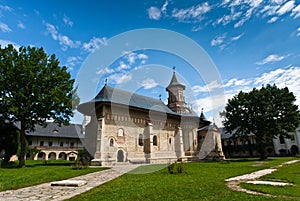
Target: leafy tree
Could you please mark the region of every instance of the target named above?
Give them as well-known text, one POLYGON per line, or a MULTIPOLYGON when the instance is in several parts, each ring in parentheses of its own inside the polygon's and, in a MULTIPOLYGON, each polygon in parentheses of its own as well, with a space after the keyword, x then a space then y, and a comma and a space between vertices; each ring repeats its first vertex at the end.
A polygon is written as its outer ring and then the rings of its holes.
POLYGON ((300 114, 298 108, 294 103, 296 99, 292 92, 291 93, 287 87, 281 89, 274 85, 267 85, 259 89, 254 88, 251 92, 246 93, 241 91, 235 96, 229 100, 225 108, 225 113, 221 113, 221 116, 225 116, 224 126, 227 131, 228 132, 238 136, 242 136, 251 133, 255 135, 256 142, 258 145, 261 159, 266 159, 265 149, 267 144, 271 142, 273 138, 280 136, 288 137, 288 132, 294 132, 300 122, 300 114))
POLYGON ((48 56, 42 48, 28 47, 21 47, 17 51, 12 45, 0 49, 0 118, 13 122, 20 122, 20 139, 21 147, 19 161, 19 167, 23 167, 25 163, 26 142, 25 135, 26 130, 34 131, 37 124, 46 126, 46 120, 52 120, 59 125, 68 123, 73 114, 74 105, 78 105, 79 99, 76 94, 76 89, 73 89, 74 78, 72 80, 70 74, 65 66, 61 67, 58 60, 55 55, 48 56))
POLYGON ((3 150, 5 151, 4 157, 4 161, 7 162, 10 160, 11 156, 15 155, 19 155, 20 149, 20 136, 19 132, 17 128, 11 124, 8 124, 4 122, 0 125, 0 139, 1 137, 0 144, 0 151, 3 150))

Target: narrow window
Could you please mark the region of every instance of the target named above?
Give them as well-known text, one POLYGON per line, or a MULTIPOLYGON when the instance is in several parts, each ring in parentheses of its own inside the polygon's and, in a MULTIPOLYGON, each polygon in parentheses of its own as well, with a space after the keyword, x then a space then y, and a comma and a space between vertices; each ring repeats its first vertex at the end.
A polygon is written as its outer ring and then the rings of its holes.
POLYGON ((139 146, 143 146, 143 135, 141 133, 138 138, 138 142, 139 146))
POLYGON ((53 141, 49 141, 48 144, 49 147, 51 147, 53 143, 51 142, 53 141))
POLYGON ((112 139, 111 138, 109 143, 111 148, 112 147, 114 146, 114 140, 112 139))
POLYGON ((60 142, 60 147, 63 147, 64 143, 62 142, 60 142))
POLYGON ((74 142, 71 142, 70 145, 70 147, 74 147, 74 142))
POLYGON ((44 141, 40 141, 40 146, 44 146, 44 141))
POLYGON ((118 136, 124 136, 124 131, 121 127, 118 131, 118 136))
POLYGON ((155 134, 153 137, 153 146, 157 146, 158 142, 157 141, 157 136, 155 134))

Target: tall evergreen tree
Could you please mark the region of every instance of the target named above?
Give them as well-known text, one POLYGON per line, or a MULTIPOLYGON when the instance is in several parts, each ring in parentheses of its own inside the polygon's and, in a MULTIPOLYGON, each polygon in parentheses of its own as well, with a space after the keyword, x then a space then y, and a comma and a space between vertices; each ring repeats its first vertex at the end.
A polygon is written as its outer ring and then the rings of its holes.
POLYGON ((7 121, 20 123, 20 141, 21 145, 19 163, 19 167, 23 167, 25 163, 26 140, 25 135, 26 130, 34 131, 36 124, 45 125, 46 120, 53 120, 58 124, 67 124, 73 115, 74 106, 78 104, 79 100, 76 94, 76 89, 73 88, 74 79, 72 79, 70 74, 65 66, 61 67, 58 60, 55 55, 48 56, 42 48, 28 47, 21 47, 17 51, 12 45, 0 49, 0 118, 7 121))
POLYGON ((286 87, 281 89, 274 85, 267 85, 259 89, 254 88, 253 90, 247 93, 241 91, 235 96, 229 100, 225 108, 225 119, 223 123, 225 128, 229 133, 233 133, 238 136, 242 136, 251 133, 255 134, 256 143, 258 144, 261 160, 266 158, 265 150, 267 143, 271 143, 273 138, 281 136, 288 137, 288 132, 294 132, 299 125, 300 121, 300 114, 298 108, 294 103, 296 99, 293 93, 286 87))

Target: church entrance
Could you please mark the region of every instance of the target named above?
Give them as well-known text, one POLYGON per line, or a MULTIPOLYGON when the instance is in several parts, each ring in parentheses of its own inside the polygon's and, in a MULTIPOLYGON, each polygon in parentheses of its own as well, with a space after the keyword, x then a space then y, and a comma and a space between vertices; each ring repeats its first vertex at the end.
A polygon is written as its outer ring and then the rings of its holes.
POLYGON ((118 150, 117 155, 117 162, 124 162, 124 151, 122 150, 118 150))

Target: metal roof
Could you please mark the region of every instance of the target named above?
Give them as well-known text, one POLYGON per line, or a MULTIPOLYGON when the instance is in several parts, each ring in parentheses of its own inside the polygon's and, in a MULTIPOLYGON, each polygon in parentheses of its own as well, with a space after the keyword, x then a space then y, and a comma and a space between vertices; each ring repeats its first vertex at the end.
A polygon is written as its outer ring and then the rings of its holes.
POLYGON ((82 133, 82 126, 78 124, 71 124, 67 126, 62 125, 61 127, 56 125, 54 122, 47 122, 47 126, 45 127, 38 125, 35 126, 35 131, 33 132, 27 132, 26 135, 29 136, 49 137, 71 138, 80 138, 80 139, 84 138, 84 135, 82 133))
MULTIPOLYGON (((140 108, 142 109, 154 111, 161 112, 178 116, 182 116, 181 115, 175 112, 174 112, 169 108, 160 100, 134 93, 119 89, 115 88, 105 85, 102 89, 94 99, 88 102, 79 105, 77 109, 80 112, 84 114, 88 114, 88 112, 92 110, 91 109, 95 108, 95 103, 112 103, 119 104, 136 108, 140 108)), ((185 116, 191 116, 198 115, 195 113, 191 114, 185 116)))

